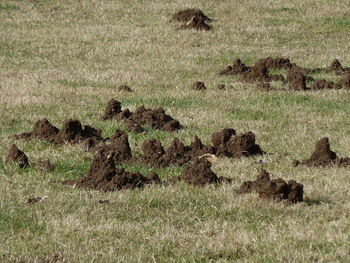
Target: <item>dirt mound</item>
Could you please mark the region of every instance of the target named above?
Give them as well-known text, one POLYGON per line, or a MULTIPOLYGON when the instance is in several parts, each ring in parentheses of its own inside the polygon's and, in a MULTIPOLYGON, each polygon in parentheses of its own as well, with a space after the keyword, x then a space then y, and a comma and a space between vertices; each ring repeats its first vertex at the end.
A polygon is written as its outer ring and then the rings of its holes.
POLYGON ((139 159, 145 164, 158 167, 160 166, 179 165, 183 165, 192 161, 201 156, 205 154, 212 154, 215 152, 214 148, 209 146, 203 145, 202 141, 196 136, 195 136, 194 141, 190 145, 186 146, 177 138, 173 139, 169 147, 165 151, 162 145, 158 140, 154 139, 146 140, 142 145, 142 154, 139 159))
POLYGON ((341 81, 340 79, 339 83, 342 87, 346 89, 350 89, 350 72, 346 72, 348 73, 344 73, 342 76, 341 81))
POLYGON ((260 198, 271 199, 277 201, 281 201, 285 200, 291 203, 303 202, 303 185, 293 180, 287 182, 280 178, 271 180, 270 175, 266 170, 262 170, 255 181, 247 181, 242 184, 237 192, 237 193, 241 194, 246 193, 257 192, 260 198))
POLYGON ((25 153, 23 151, 19 150, 17 146, 14 144, 13 144, 10 149, 5 159, 5 163, 15 163, 21 168, 25 168, 30 166, 29 160, 25 153))
POLYGON ((218 73, 221 75, 234 75, 241 74, 249 70, 251 68, 242 63, 240 59, 237 59, 233 65, 226 68, 218 73))
POLYGON ((214 173, 211 169, 212 164, 207 160, 204 158, 200 159, 196 159, 191 165, 187 167, 183 173, 179 176, 175 178, 173 178, 173 181, 179 180, 182 181, 186 182, 186 183, 198 186, 204 186, 208 184, 216 184, 224 182, 230 182, 231 180, 227 178, 219 177, 214 173))
POLYGON ((278 57, 279 58, 266 57, 268 58, 264 58, 257 61, 256 64, 260 64, 263 65, 269 69, 289 69, 293 66, 288 58, 284 58, 278 57))
POLYGON ((343 66, 341 64, 338 59, 334 59, 331 63, 331 65, 329 67, 330 70, 333 71, 337 74, 339 74, 343 72, 344 70, 343 66))
POLYGON ((287 80, 289 84, 291 90, 305 90, 307 89, 306 84, 306 77, 301 71, 295 70, 289 70, 287 74, 287 80))
POLYGON ((12 138, 17 139, 24 139, 28 140, 33 139, 46 140, 52 143, 59 144, 70 143, 74 144, 75 143, 85 142, 88 138, 90 140, 89 144, 94 145, 99 142, 104 140, 101 136, 101 130, 98 130, 93 127, 88 125, 82 126, 81 121, 77 120, 68 119, 64 121, 62 129, 60 130, 54 126, 45 118, 37 121, 34 126, 32 132, 9 136, 12 138))
POLYGON ((310 88, 313 90, 328 89, 340 89, 343 87, 340 84, 332 82, 333 81, 328 81, 321 79, 323 80, 318 80, 314 81, 310 88))
POLYGON ((80 179, 64 181, 63 184, 74 185, 77 187, 82 188, 93 189, 103 191, 114 191, 118 190, 127 189, 142 188, 145 184, 154 183, 159 183, 160 181, 158 176, 152 174, 148 177, 143 176, 139 173, 131 173, 127 172, 123 169, 115 167, 115 163, 112 156, 106 155, 105 149, 100 149, 95 155, 93 159, 91 167, 86 177, 80 179))
POLYGON ((204 15, 204 13, 199 9, 186 9, 178 12, 173 15, 170 21, 188 22, 189 21, 195 16, 200 17, 205 21, 207 22, 211 22, 213 20, 204 15))
POLYGON ((236 158, 245 157, 264 154, 260 146, 255 143, 255 137, 254 133, 250 132, 244 133, 237 135, 234 129, 227 129, 227 128, 217 132, 213 133, 211 137, 212 143, 216 150, 216 156, 224 156, 236 158))
POLYGON ((206 23, 206 19, 199 15, 193 15, 189 21, 177 28, 180 29, 187 29, 204 30, 211 30, 212 28, 211 26, 206 23))
POLYGON ((206 90, 207 88, 204 83, 204 82, 197 81, 192 84, 192 88, 195 90, 206 90))
POLYGON ((101 118, 104 120, 114 119, 126 121, 126 125, 128 129, 136 132, 143 132, 142 126, 146 125, 154 129, 160 129, 166 131, 173 131, 181 129, 182 127, 178 120, 173 119, 170 115, 165 114, 165 110, 161 107, 155 109, 145 108, 143 105, 137 108, 134 112, 130 112, 128 108, 122 111, 121 107, 121 103, 111 98, 105 110, 104 116, 101 118))
POLYGON ((124 85, 122 85, 118 87, 118 91, 127 92, 133 92, 133 90, 130 86, 124 85))
POLYGON ((48 171, 49 172, 54 171, 56 167, 48 160, 44 161, 38 161, 36 164, 36 168, 37 166, 40 170, 44 171, 48 171))
POLYGON ((315 151, 311 154, 310 158, 302 161, 294 160, 293 162, 293 166, 303 165, 311 167, 315 166, 318 167, 318 166, 323 167, 327 166, 334 165, 341 167, 345 167, 350 166, 350 159, 349 157, 339 158, 338 157, 336 153, 330 149, 329 137, 325 137, 317 141, 315 147, 315 151))

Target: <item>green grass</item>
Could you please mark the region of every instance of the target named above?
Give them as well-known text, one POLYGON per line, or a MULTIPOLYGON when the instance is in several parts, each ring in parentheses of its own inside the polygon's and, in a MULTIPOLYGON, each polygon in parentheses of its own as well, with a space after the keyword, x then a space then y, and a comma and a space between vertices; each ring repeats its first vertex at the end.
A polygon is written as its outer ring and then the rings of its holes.
MULTIPOLYGON (((303 67, 327 67, 335 57, 346 67, 350 66, 348 33, 350 8, 347 0, 333 1, 301 0, 261 2, 256 0, 242 1, 148 1, 99 1, 47 0, 33 1, 7 0, 0 3, 0 57, 1 71, 0 96, 0 262, 344 262, 348 262, 350 229, 349 196, 350 170, 345 168, 316 168, 292 167, 291 160, 308 158, 317 140, 328 135, 333 150, 341 157, 350 156, 349 102, 348 90, 287 91, 288 85, 280 82, 272 85, 278 90, 269 92, 256 91, 255 84, 242 83, 237 76, 220 76, 218 72, 240 58, 246 65, 253 65, 258 59, 266 57, 286 57, 303 67), (84 177, 90 169, 92 153, 87 152, 79 145, 58 146, 39 141, 13 141, 7 135, 30 131, 37 120, 46 117, 58 128, 67 118, 80 119, 83 125, 91 125, 102 130, 104 137, 111 137, 117 129, 127 130, 123 121, 101 121, 104 109, 111 98, 115 98, 132 111, 142 104, 150 108, 163 107, 166 113, 179 120, 185 129, 175 132, 155 131, 146 126, 146 134, 128 133, 130 144, 135 154, 140 153, 143 140, 154 138, 160 140, 166 149, 175 136, 188 145, 197 134, 208 145, 213 132, 223 128, 233 128, 239 133, 250 131, 255 133, 257 143, 268 153, 264 157, 270 161, 264 166, 275 178, 292 179, 304 184, 305 202, 291 206, 259 199, 257 194, 238 195, 234 193, 243 181, 254 179, 262 166, 257 163, 259 158, 233 159, 219 158, 212 168, 217 175, 234 179, 232 184, 199 188, 181 183, 170 185, 151 185, 141 189, 107 193, 64 186, 60 181, 84 177), (187 7, 198 7, 213 19, 213 31, 205 32, 174 30, 178 24, 168 23, 172 13, 187 7), (7 152, 13 142, 28 155, 31 162, 49 159, 57 166, 55 172, 43 172, 34 167, 23 169, 4 163, 7 152), (42 203, 26 206, 27 199, 35 196, 49 196, 42 203), (193 81, 204 81, 208 89, 200 92, 191 89, 193 81), (128 85, 135 90, 131 93, 118 91, 119 85, 128 85), (224 91, 218 90, 217 85, 223 83, 234 87, 224 91), (98 203, 107 199, 110 203, 98 203)), ((153 168, 138 164, 120 165, 129 172, 139 172, 145 175, 155 171, 163 180, 181 174, 184 167, 153 168)), ((332 73, 310 74, 307 84, 311 85, 314 78, 338 81, 340 77, 332 73)), ((285 74, 284 70, 272 70, 274 74, 285 74)))

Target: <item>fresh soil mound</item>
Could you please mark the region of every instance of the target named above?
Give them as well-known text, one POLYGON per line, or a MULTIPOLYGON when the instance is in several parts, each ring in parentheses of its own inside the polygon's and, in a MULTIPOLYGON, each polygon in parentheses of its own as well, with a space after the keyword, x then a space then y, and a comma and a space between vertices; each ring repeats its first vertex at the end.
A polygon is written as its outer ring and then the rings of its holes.
POLYGON ((37 121, 34 126, 32 132, 19 134, 20 135, 12 135, 11 138, 20 139, 24 139, 28 140, 33 139, 46 140, 53 143, 60 144, 68 143, 72 143, 72 144, 86 141, 88 139, 90 140, 89 144, 95 145, 96 143, 104 140, 101 136, 101 130, 98 130, 88 125, 82 126, 81 121, 77 120, 68 119, 64 121, 62 129, 60 130, 54 126, 45 118, 37 121))
POLYGON ((145 164, 158 167, 160 166, 179 165, 183 165, 192 161, 201 156, 205 154, 213 154, 215 151, 213 147, 203 145, 202 141, 196 136, 193 141, 190 145, 186 146, 177 138, 173 139, 169 147, 165 151, 162 145, 158 140, 154 139, 146 140, 142 145, 142 154, 140 157, 141 162, 145 164))
POLYGON ((219 177, 214 173, 211 169, 212 164, 207 160, 204 158, 200 158, 202 159, 197 159, 189 166, 188 166, 182 174, 174 179, 174 181, 178 180, 186 182, 186 183, 198 186, 204 186, 210 184, 216 184, 224 182, 230 182, 231 180, 227 178, 219 177))
POLYGON ((204 82, 197 81, 193 83, 192 88, 195 90, 206 90, 207 88, 204 83, 204 82))
POLYGON ((344 70, 343 66, 341 64, 338 59, 334 59, 331 63, 330 67, 328 68, 332 71, 333 71, 337 74, 341 74, 344 70))
POLYGON ((243 63, 242 63, 240 59, 237 59, 233 65, 226 68, 218 73, 221 75, 233 75, 242 74, 250 69, 251 68, 247 66, 243 63))
POLYGON ((250 132, 238 134, 237 136, 235 130, 226 128, 218 132, 213 133, 211 137, 212 143, 216 150, 216 156, 225 156, 229 157, 238 158, 259 155, 264 154, 260 146, 255 143, 255 137, 254 133, 250 132))
POLYGON ((36 168, 37 166, 40 170, 50 172, 54 171, 56 167, 48 160, 44 161, 38 161, 36 164, 36 168))
POLYGON ((122 85, 118 87, 118 91, 127 92, 133 92, 133 90, 130 86, 124 85, 122 85))
POLYGON ((90 169, 86 177, 80 179, 64 181, 63 184, 74 185, 77 187, 82 188, 93 189, 103 191, 113 191, 125 189, 129 189, 142 188, 145 184, 154 183, 159 183, 160 181, 159 177, 153 174, 148 177, 143 176, 139 173, 131 173, 127 172, 123 169, 115 167, 115 162, 111 156, 106 156, 105 149, 100 149, 95 155, 90 169))
POLYGON ((196 15, 195 15, 185 24, 184 24, 177 28, 180 29, 187 29, 204 30, 211 30, 212 28, 210 25, 206 24, 205 20, 203 17, 196 15))
POLYGON ((301 71, 295 70, 289 70, 287 74, 287 80, 289 84, 291 90, 305 90, 307 89, 306 84, 306 77, 301 71))
POLYGON ((121 120, 125 120, 128 128, 130 130, 138 132, 143 132, 142 125, 146 125, 154 129, 160 129, 166 131, 173 131, 181 129, 182 127, 178 120, 173 119, 170 115, 165 114, 165 110, 160 107, 155 109, 145 108, 143 105, 137 108, 134 112, 130 112, 128 108, 122 111, 121 107, 121 103, 113 99, 109 101, 109 102, 105 110, 104 116, 101 118, 104 120, 114 119, 121 120))
POLYGON ((269 69, 289 69, 293 66, 288 58, 276 58, 266 57, 268 58, 264 58, 257 61, 256 64, 260 64, 263 65, 269 69))
POLYGON ((248 82, 255 82, 257 81, 262 82, 266 82, 270 81, 270 77, 268 68, 263 64, 256 64, 247 71, 243 73, 243 80, 244 80, 248 82))
POLYGON ((315 81, 314 81, 310 88, 313 90, 328 89, 340 89, 343 87, 340 84, 332 82, 332 81, 321 80, 317 80, 315 81))
POLYGON ((186 9, 178 12, 173 15, 170 21, 187 22, 191 20, 194 16, 200 17, 203 20, 207 22, 211 22, 213 20, 204 15, 204 13, 199 9, 186 9))
POLYGON ((30 166, 29 160, 25 153, 23 151, 19 150, 17 146, 14 144, 13 144, 10 149, 5 159, 5 163, 15 163, 21 168, 25 168, 30 166))
POLYGON ((285 200, 291 203, 303 202, 303 185, 293 180, 287 182, 280 178, 271 180, 270 175, 266 170, 262 170, 255 181, 247 181, 242 184, 237 192, 238 194, 246 193, 257 192, 260 198, 267 199, 271 199, 277 201, 281 201, 285 200))
POLYGON ((343 158, 338 158, 337 154, 333 151, 330 148, 329 137, 325 137, 317 141, 315 146, 315 150, 311 155, 309 159, 301 161, 296 161, 298 160, 293 161, 293 166, 304 165, 310 167, 322 167, 334 165, 341 167, 345 167, 350 166, 350 158, 347 157, 343 158))

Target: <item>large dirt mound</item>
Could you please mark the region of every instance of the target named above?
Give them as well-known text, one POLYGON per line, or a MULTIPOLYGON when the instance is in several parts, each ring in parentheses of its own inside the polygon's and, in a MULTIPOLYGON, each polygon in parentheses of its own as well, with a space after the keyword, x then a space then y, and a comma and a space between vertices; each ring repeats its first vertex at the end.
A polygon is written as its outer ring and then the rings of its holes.
POLYGON ((179 165, 183 165, 192 161, 201 156, 205 154, 213 154, 215 151, 213 147, 209 146, 203 145, 202 141, 196 136, 195 136, 194 141, 190 145, 186 146, 177 138, 173 139, 169 147, 165 151, 162 145, 158 140, 154 139, 147 140, 143 142, 142 147, 142 154, 139 158, 142 163, 149 165, 158 167, 160 166, 179 165))
POLYGON ((224 182, 230 182, 231 180, 227 178, 219 177, 214 173, 211 169, 212 164, 206 159, 204 158, 200 158, 202 159, 196 159, 191 165, 187 167, 183 173, 179 176, 175 178, 173 178, 173 181, 179 180, 182 181, 186 182, 186 183, 198 186, 204 186, 208 184, 216 184, 224 182))
POLYGON ((254 133, 250 132, 244 133, 237 135, 234 129, 230 129, 226 128, 218 132, 213 133, 211 137, 212 143, 216 150, 216 156, 224 156, 236 158, 252 156, 264 154, 264 152, 259 145, 255 143, 255 137, 254 133))
POLYGON ((33 139, 46 140, 50 142, 58 144, 71 143, 73 144, 83 142, 89 139, 92 144, 105 140, 101 136, 101 130, 96 129, 92 126, 88 125, 83 126, 79 120, 68 119, 64 121, 62 129, 60 130, 54 126, 45 118, 40 120, 39 120, 34 124, 33 131, 28 133, 25 133, 9 136, 16 139, 24 139, 28 140, 33 139))
POLYGON ((14 144, 13 144, 10 149, 5 159, 5 163, 15 163, 21 168, 29 167, 30 165, 29 160, 25 153, 22 151, 18 149, 18 147, 14 144))
POLYGON ((131 130, 142 132, 143 130, 141 126, 146 125, 154 129, 160 129, 166 131, 173 131, 181 129, 182 127, 178 120, 176 120, 169 115, 165 114, 165 110, 160 107, 155 109, 145 108, 143 105, 137 108, 134 112, 130 112, 129 109, 121 110, 121 103, 113 99, 109 101, 109 102, 105 110, 105 112, 102 118, 104 120, 114 119, 121 120, 125 120, 126 124, 129 128, 131 130))
POLYGON ((311 154, 310 158, 302 161, 296 161, 298 160, 293 161, 293 166, 303 165, 311 167, 314 166, 318 167, 319 166, 323 167, 332 165, 336 165, 340 167, 343 167, 350 166, 350 158, 347 157, 343 158, 338 158, 337 154, 333 151, 332 151, 330 147, 329 139, 328 137, 324 137, 317 141, 315 147, 315 151, 311 154))
POLYGON ((143 176, 139 173, 131 173, 127 172, 123 169, 115 167, 115 163, 111 155, 106 155, 106 149, 100 149, 94 156, 91 167, 86 177, 80 179, 64 181, 63 184, 74 185, 77 187, 82 188, 93 189, 103 191, 114 191, 118 190, 127 189, 141 188, 146 184, 155 183, 159 183, 160 181, 159 177, 153 173, 148 177, 143 176))
POLYGON ((293 70, 289 70, 287 74, 287 80, 289 84, 291 90, 305 90, 307 89, 306 84, 306 77, 301 71, 295 70, 291 69, 293 70))
POLYGON ((279 58, 266 57, 268 58, 264 58, 257 61, 256 64, 258 64, 263 65, 269 69, 290 69, 292 66, 292 64, 288 58, 278 57, 279 58))
POLYGON ((201 17, 204 21, 209 22, 213 21, 205 15, 204 14, 200 9, 184 9, 186 10, 182 10, 174 14, 173 15, 170 21, 172 22, 174 21, 183 22, 187 22, 191 20, 193 16, 201 17))
POLYGON ((287 182, 280 178, 271 180, 270 175, 266 170, 262 170, 255 181, 247 181, 242 184, 237 192, 241 194, 246 193, 257 192, 261 198, 267 199, 271 199, 277 201, 281 201, 285 200, 291 203, 303 202, 303 185, 293 180, 287 182))

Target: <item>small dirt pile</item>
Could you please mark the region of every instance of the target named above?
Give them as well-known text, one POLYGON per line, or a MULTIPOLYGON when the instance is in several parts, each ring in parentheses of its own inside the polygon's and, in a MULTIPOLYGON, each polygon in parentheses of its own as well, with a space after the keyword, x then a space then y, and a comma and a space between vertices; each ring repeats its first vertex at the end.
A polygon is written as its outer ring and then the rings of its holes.
POLYGON ((9 136, 12 138, 17 139, 24 139, 29 140, 34 139, 45 140, 57 144, 71 143, 71 144, 83 142, 89 139, 92 144, 94 145, 99 142, 104 140, 101 136, 101 130, 98 130, 88 125, 82 126, 81 121, 77 120, 68 119, 64 121, 62 129, 60 130, 54 126, 45 118, 37 121, 34 126, 32 132, 9 136))
POLYGON ((335 83, 331 81, 329 81, 322 79, 323 80, 318 80, 314 81, 310 88, 310 89, 314 90, 327 89, 341 89, 342 87, 339 83, 335 83))
POLYGON ((238 158, 259 155, 264 154, 260 146, 255 143, 255 137, 254 133, 250 132, 244 133, 237 135, 234 129, 230 129, 226 128, 218 132, 213 133, 211 137, 212 143, 216 150, 216 156, 225 156, 229 157, 238 158))
POLYGON ((233 65, 231 66, 229 66, 223 70, 218 73, 221 75, 234 75, 241 74, 249 70, 251 68, 242 63, 240 59, 237 59, 233 65))
POLYGON ((86 177, 80 179, 72 180, 67 180, 62 183, 70 185, 75 185, 76 187, 104 191, 113 191, 125 189, 129 189, 142 188, 145 184, 156 183, 160 183, 160 180, 157 174, 152 173, 150 176, 146 177, 138 173, 131 173, 127 172, 123 169, 115 167, 115 163, 112 156, 106 156, 105 149, 100 149, 94 156, 91 167, 86 177))
POLYGON ((212 28, 211 26, 207 24, 205 19, 202 17, 198 15, 195 15, 186 23, 178 27, 178 29, 187 29, 204 30, 211 30, 212 28))
POLYGON ((204 14, 200 9, 186 9, 178 12, 173 15, 170 21, 172 22, 176 21, 181 22, 187 22, 189 21, 195 16, 201 17, 204 21, 209 22, 213 21, 205 15, 204 14))
POLYGON ((287 74, 287 80, 289 84, 290 89, 295 90, 305 90, 307 89, 306 84, 306 77, 301 71, 295 70, 291 69, 293 70, 289 70, 287 74))
POLYGON ((269 57, 265 58, 264 58, 257 61, 256 64, 258 64, 263 65, 269 69, 290 69, 292 66, 292 64, 288 58, 284 58, 280 57, 276 58, 269 57))
POLYGON ((293 180, 287 182, 280 178, 271 180, 270 175, 266 170, 262 170, 255 181, 247 181, 242 184, 237 192, 237 193, 241 194, 246 193, 257 192, 260 198, 267 199, 271 199, 277 201, 281 201, 285 200, 291 203, 303 202, 303 185, 293 180))
POLYGON ((144 141, 142 145, 142 154, 138 159, 143 163, 152 166, 158 167, 162 166, 179 165, 183 165, 192 161, 201 156, 205 154, 212 154, 215 152, 214 148, 209 146, 203 145, 202 141, 196 136, 193 141, 190 145, 186 146, 177 138, 173 139, 169 147, 165 151, 162 145, 158 140, 152 139, 144 141))
POLYGON ((29 160, 25 153, 23 151, 19 150, 17 146, 14 144, 13 144, 10 149, 5 159, 5 163, 15 163, 21 168, 25 168, 30 166, 29 160))
POLYGON ((137 108, 134 112, 130 112, 128 108, 122 111, 121 107, 121 103, 113 99, 109 101, 109 102, 105 110, 105 112, 102 118, 104 120, 108 120, 113 119, 126 121, 126 124, 129 130, 131 130, 139 132, 143 132, 142 126, 146 125, 154 129, 160 129, 166 131, 175 131, 181 129, 182 127, 178 120, 176 120, 169 115, 165 114, 165 110, 160 107, 155 109, 145 108, 143 105, 137 108))
POLYGON ((329 137, 325 137, 316 142, 315 149, 315 151, 311 154, 310 158, 302 161, 294 160, 293 162, 293 166, 304 165, 310 167, 322 167, 334 165, 341 167, 345 167, 350 166, 350 158, 347 157, 343 158, 338 158, 337 154, 333 151, 330 148, 329 137))
POLYGON ((206 90, 207 88, 204 83, 204 82, 197 81, 192 84, 192 88, 195 90, 200 90, 198 91, 206 90))
POLYGON ((206 159, 204 158, 200 158, 202 159, 196 159, 191 165, 187 167, 183 173, 179 176, 172 179, 172 181, 183 181, 189 184, 195 185, 198 186, 204 186, 210 184, 216 184, 224 182, 231 182, 231 180, 227 178, 222 177, 218 177, 211 169, 212 164, 206 159))

